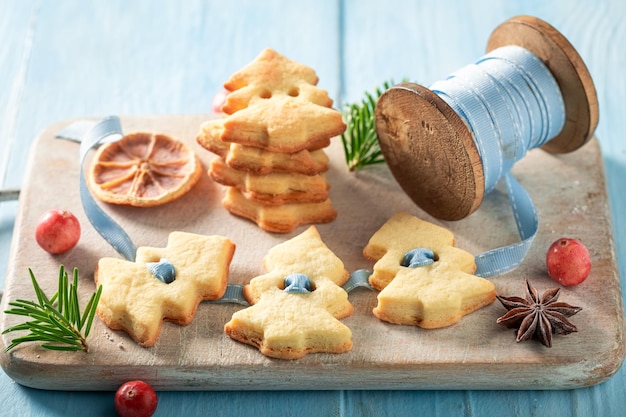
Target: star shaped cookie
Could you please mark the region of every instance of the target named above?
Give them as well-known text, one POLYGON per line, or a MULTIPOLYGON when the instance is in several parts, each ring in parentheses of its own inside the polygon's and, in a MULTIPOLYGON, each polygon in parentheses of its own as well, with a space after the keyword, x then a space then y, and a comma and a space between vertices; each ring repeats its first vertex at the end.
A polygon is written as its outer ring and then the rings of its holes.
POLYGON ((350 350, 352 346, 350 330, 338 320, 353 313, 353 307, 348 300, 347 293, 341 287, 348 278, 348 274, 339 258, 323 243, 315 226, 310 226, 305 232, 272 248, 263 260, 264 267, 268 272, 251 280, 244 288, 244 295, 252 306, 234 313, 231 320, 225 325, 225 332, 233 339, 256 347, 266 356, 284 359, 297 359, 314 352, 342 353, 350 350), (311 289, 303 292, 285 292, 285 278, 296 274, 309 280, 311 289))
POLYGON ((476 268, 473 255, 454 246, 454 236, 448 230, 404 213, 398 213, 388 220, 371 238, 364 250, 364 255, 375 262, 374 271, 370 278, 370 284, 375 288, 381 290, 378 296, 378 305, 373 311, 376 316, 382 320, 397 324, 415 325, 424 328, 437 328, 451 325, 459 321, 463 316, 495 301, 495 288, 491 281, 472 275, 476 268), (403 266, 403 261, 408 252, 416 249, 423 249, 432 254, 432 260, 425 265, 415 267, 403 266))
POLYGON ((169 236, 166 248, 142 247, 138 248, 135 262, 114 258, 102 258, 99 262, 94 277, 97 285, 101 284, 103 289, 96 313, 109 328, 125 330, 137 343, 145 347, 153 346, 157 341, 163 320, 170 321, 180 325, 187 325, 192 321, 199 303, 204 300, 213 300, 222 297, 226 289, 230 263, 236 246, 228 239, 220 236, 205 236, 181 232, 173 232, 169 236), (147 266, 151 264, 167 259, 175 269, 175 280, 168 284, 157 279, 147 266))

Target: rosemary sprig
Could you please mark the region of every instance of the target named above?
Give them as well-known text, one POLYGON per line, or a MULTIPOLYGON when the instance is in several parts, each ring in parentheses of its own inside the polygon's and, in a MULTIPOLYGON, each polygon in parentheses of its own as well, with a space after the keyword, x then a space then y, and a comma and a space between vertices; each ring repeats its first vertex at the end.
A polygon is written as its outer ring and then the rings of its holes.
POLYGON ((357 171, 367 166, 384 163, 384 157, 381 151, 375 127, 375 113, 376 102, 383 92, 393 85, 393 81, 388 81, 383 83, 382 89, 377 87, 374 93, 365 92, 365 98, 359 103, 346 104, 343 112, 347 127, 345 132, 340 136, 343 144, 346 163, 350 171, 357 171))
POLYGON ((73 278, 71 283, 63 265, 59 268, 58 291, 50 298, 43 292, 30 268, 29 272, 37 300, 37 302, 19 299, 8 303, 12 308, 4 311, 5 313, 28 317, 33 320, 5 329, 2 334, 26 330, 30 332, 26 335, 15 338, 5 349, 5 353, 22 343, 31 341, 42 342, 42 347, 53 350, 68 351, 88 351, 89 347, 86 340, 91 329, 102 290, 102 285, 92 295, 81 314, 78 296, 78 270, 74 267, 73 278))

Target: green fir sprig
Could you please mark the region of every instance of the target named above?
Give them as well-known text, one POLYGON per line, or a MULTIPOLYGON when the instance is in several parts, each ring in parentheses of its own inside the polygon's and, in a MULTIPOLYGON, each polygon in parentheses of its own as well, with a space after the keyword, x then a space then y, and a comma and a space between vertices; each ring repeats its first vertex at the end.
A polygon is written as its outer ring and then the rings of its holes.
POLYGON ((382 88, 377 88, 373 93, 365 92, 365 96, 361 102, 348 104, 344 108, 343 114, 347 125, 346 131, 340 136, 343 144, 346 163, 350 171, 357 171, 367 166, 385 163, 376 132, 375 121, 375 112, 376 102, 383 92, 393 85, 393 81, 388 81, 383 83, 382 88))
POLYGON ((87 338, 91 329, 102 290, 102 286, 91 296, 83 312, 80 311, 78 292, 78 269, 73 269, 73 278, 71 283, 63 265, 59 268, 58 291, 49 299, 39 285, 30 267, 29 272, 37 300, 36 302, 19 299, 8 303, 12 308, 4 311, 5 313, 28 317, 33 320, 6 329, 2 334, 18 331, 29 331, 30 333, 16 338, 5 348, 5 352, 10 350, 24 342, 42 342, 41 346, 47 349, 65 351, 88 351, 87 338))

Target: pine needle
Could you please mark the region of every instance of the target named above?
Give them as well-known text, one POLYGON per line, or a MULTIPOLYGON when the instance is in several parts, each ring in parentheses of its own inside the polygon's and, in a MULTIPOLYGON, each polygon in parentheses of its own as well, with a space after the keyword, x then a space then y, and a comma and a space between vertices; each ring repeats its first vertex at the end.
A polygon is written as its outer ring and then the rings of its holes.
POLYGON ((350 171, 357 171, 367 166, 384 163, 385 161, 379 144, 375 126, 375 109, 377 101, 384 91, 394 84, 393 81, 384 82, 382 88, 377 88, 374 93, 366 92, 363 100, 358 103, 347 104, 344 109, 343 115, 347 125, 346 131, 340 136, 343 144, 346 163, 350 171))
POLYGON ((70 351, 89 350, 86 340, 91 328, 102 289, 101 285, 91 297, 81 315, 78 293, 78 270, 74 267, 72 280, 70 284, 68 275, 63 265, 59 268, 58 291, 50 298, 44 293, 30 268, 29 272, 37 301, 31 301, 19 299, 8 303, 13 308, 5 310, 5 314, 12 314, 31 318, 31 321, 19 324, 5 330, 2 334, 18 331, 30 331, 27 335, 17 337, 5 348, 5 352, 10 350, 22 343, 29 342, 41 342, 42 347, 53 350, 70 351))

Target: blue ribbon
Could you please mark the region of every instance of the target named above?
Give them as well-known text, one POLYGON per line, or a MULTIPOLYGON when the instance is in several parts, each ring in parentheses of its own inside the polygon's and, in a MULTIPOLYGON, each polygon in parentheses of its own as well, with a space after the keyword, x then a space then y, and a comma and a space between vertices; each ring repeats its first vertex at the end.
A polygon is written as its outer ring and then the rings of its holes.
POLYGON ((89 190, 84 175, 84 162, 89 151, 103 143, 118 140, 123 136, 120 120, 117 116, 109 116, 97 122, 81 121, 72 124, 57 134, 58 138, 70 139, 80 142, 80 171, 79 178, 80 196, 83 208, 90 222, 98 232, 114 249, 128 260, 135 261, 136 248, 127 234, 96 202, 89 190))
POLYGON ((425 248, 416 248, 409 251, 405 254, 401 263, 402 266, 411 268, 415 268, 431 264, 435 262, 435 255, 433 251, 429 249, 425 248))
POLYGON ((169 260, 165 258, 161 258, 158 262, 146 262, 146 266, 149 271, 160 281, 166 284, 170 284, 175 280, 176 276, 176 270, 173 264, 169 260))
POLYGON ((507 46, 495 50, 451 75, 445 80, 435 82, 430 88, 452 107, 466 123, 473 135, 483 164, 485 180, 485 194, 494 189, 500 180, 504 179, 521 241, 517 243, 488 251, 476 256, 477 276, 486 277, 507 272, 517 267, 524 259, 538 230, 538 219, 535 207, 528 193, 513 177, 509 171, 530 149, 538 148, 557 135, 563 128, 565 121, 565 106, 558 84, 545 64, 528 50, 517 46, 507 46))
POLYGON ((306 274, 298 273, 293 273, 288 275, 284 279, 284 291, 290 293, 294 293, 307 294, 313 291, 313 287, 310 278, 306 274))
POLYGON ((248 306, 250 305, 245 298, 243 294, 243 290, 244 286, 239 284, 228 284, 224 295, 220 299, 214 300, 210 300, 207 302, 220 304, 223 303, 232 303, 239 304, 244 306, 248 306))
POLYGON ((539 227, 537 212, 530 196, 527 192, 517 181, 512 175, 506 174, 505 179, 509 199, 515 219, 517 227, 521 240, 520 242, 487 251, 475 256, 475 260, 477 267, 475 275, 482 277, 488 277, 498 275, 512 270, 519 266, 526 256, 531 246, 539 227))
POLYGON ((361 287, 366 288, 371 290, 372 288, 369 283, 369 277, 374 273, 370 270, 364 269, 361 269, 354 271, 346 282, 342 287, 345 291, 349 293, 353 290, 361 287))

